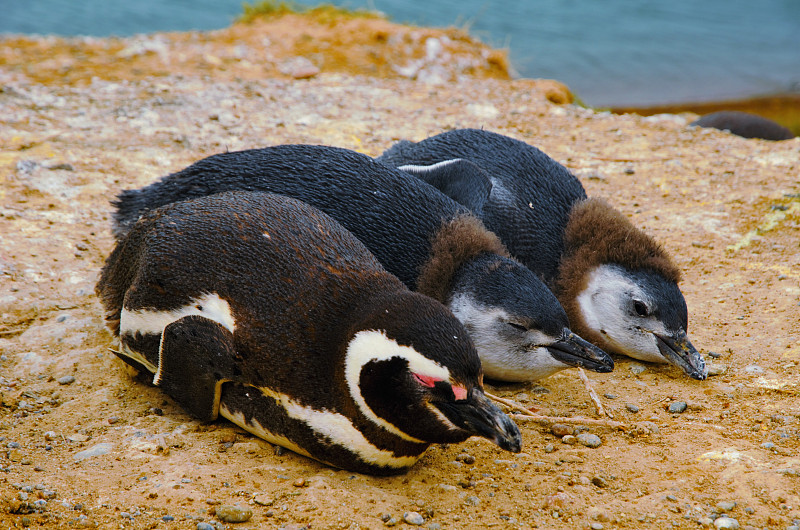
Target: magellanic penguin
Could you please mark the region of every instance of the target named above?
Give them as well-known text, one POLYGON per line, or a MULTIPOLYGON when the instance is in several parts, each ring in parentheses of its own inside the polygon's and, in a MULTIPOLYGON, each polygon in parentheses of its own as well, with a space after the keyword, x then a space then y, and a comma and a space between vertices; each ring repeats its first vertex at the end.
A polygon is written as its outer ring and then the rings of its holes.
POLYGON ((487 378, 521 381, 541 378, 573 365, 605 373, 613 368, 611 356, 569 331, 567 315, 555 297, 536 275, 511 257, 495 235, 490 232, 468 210, 429 185, 401 171, 377 163, 370 157, 346 149, 305 145, 284 145, 211 156, 138 190, 124 190, 115 202, 114 233, 120 238, 143 212, 168 203, 229 190, 259 190, 287 195, 313 205, 333 217, 366 245, 386 269, 409 287, 444 303, 466 327, 476 346, 487 378))
POLYGON ((756 138, 774 141, 778 141, 791 139, 796 136, 787 128, 765 117, 741 111, 720 111, 704 115, 689 125, 726 130, 733 134, 746 138, 756 138))
POLYGON ((568 315, 571 326, 579 334, 607 351, 647 361, 674 363, 695 379, 705 379, 707 372, 703 358, 687 337, 687 306, 678 284, 680 273, 661 246, 604 201, 588 197, 580 181, 564 167, 539 150, 519 140, 483 130, 463 129, 443 133, 418 142, 400 141, 378 158, 379 162, 408 171, 454 197, 468 197, 464 201, 489 229, 498 235, 512 255, 533 271, 540 274, 557 295, 568 315))
POLYGON ((480 361, 464 327, 444 306, 426 296, 412 292, 386 270, 357 239, 329 216, 297 200, 261 192, 230 192, 170 205, 148 213, 120 240, 104 267, 96 290, 107 312, 106 321, 120 340, 120 357, 135 367, 154 373, 153 381, 194 417, 208 421, 220 415, 256 435, 332 466, 369 474, 395 474, 413 465, 431 443, 458 443, 473 435, 481 436, 512 452, 520 452, 521 436, 515 424, 484 396, 480 361))

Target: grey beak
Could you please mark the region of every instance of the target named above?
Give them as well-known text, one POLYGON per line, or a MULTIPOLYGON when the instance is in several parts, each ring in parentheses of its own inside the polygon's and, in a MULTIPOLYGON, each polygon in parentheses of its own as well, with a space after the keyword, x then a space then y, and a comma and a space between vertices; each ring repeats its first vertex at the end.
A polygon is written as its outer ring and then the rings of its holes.
POLYGON ((552 356, 557 360, 568 365, 582 367, 592 371, 604 373, 611 372, 614 367, 614 362, 610 355, 598 347, 586 341, 567 328, 564 328, 562 338, 546 347, 552 356))
POLYGON ((446 417, 458 427, 475 435, 483 437, 493 442, 501 448, 514 453, 519 453, 521 449, 521 434, 516 424, 504 413, 486 397, 481 389, 473 388, 467 400, 443 403, 437 403, 438 407, 446 417))
POLYGON ((701 355, 690 342, 686 333, 682 328, 676 332, 674 336, 656 335, 658 346, 661 353, 669 362, 678 366, 687 374, 691 377, 698 380, 705 380, 708 374, 705 362, 701 355))

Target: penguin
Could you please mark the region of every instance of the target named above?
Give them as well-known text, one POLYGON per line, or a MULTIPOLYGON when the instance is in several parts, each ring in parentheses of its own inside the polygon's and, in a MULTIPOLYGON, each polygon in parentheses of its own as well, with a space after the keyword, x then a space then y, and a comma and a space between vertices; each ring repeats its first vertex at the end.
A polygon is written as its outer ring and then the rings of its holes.
POLYGON ((714 128, 721 130, 727 130, 733 134, 746 138, 758 138, 767 140, 778 141, 791 139, 796 136, 787 128, 773 121, 758 115, 739 111, 719 111, 702 116, 689 125, 694 126, 714 128))
POLYGON ((542 277, 559 299, 575 332, 607 351, 646 361, 674 363, 693 379, 704 380, 707 375, 706 363, 687 337, 688 318, 686 302, 678 286, 680 272, 660 245, 603 200, 588 197, 580 181, 563 166, 538 149, 518 140, 485 130, 461 129, 446 132, 418 142, 400 141, 377 158, 378 162, 401 169, 435 186, 451 196, 467 196, 464 202, 507 247, 512 256, 542 277))
POLYGON ((148 212, 119 242, 104 264, 96 291, 106 311, 106 322, 120 342, 119 356, 134 367, 152 374, 154 383, 196 419, 211 422, 221 416, 260 437, 331 466, 367 474, 384 475, 401 473, 415 463, 431 443, 459 443, 474 435, 485 437, 507 451, 520 452, 521 436, 517 426, 484 395, 479 357, 463 326, 442 304, 411 290, 386 271, 362 243, 329 216, 295 199, 261 192, 229 192, 173 204, 148 212))
POLYGON ((466 328, 476 346, 487 378, 502 381, 526 381, 540 379, 574 365, 600 372, 612 371, 614 362, 608 354, 571 331, 565 311, 540 278, 511 257, 500 241, 467 209, 429 185, 404 172, 377 163, 370 157, 347 149, 306 145, 280 145, 210 156, 137 190, 122 190, 114 203, 112 230, 117 238, 123 236, 142 213, 168 203, 230 190, 256 190, 282 194, 301 200, 327 213, 360 239, 390 273, 398 277, 409 289, 428 295, 447 306, 466 328))

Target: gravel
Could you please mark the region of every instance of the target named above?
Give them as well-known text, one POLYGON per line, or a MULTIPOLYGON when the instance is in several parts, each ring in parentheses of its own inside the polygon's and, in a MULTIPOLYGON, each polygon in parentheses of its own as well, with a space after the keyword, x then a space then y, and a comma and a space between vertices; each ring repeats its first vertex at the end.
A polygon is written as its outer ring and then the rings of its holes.
POLYGON ((723 516, 716 519, 713 524, 715 528, 720 529, 724 529, 735 530, 740 528, 739 522, 735 519, 727 516, 723 516))
POLYGON ((602 446, 602 441, 598 435, 587 433, 580 433, 577 437, 577 441, 582 445, 592 448, 596 448, 602 446))
POLYGON ((222 505, 216 508, 216 517, 224 522, 233 523, 241 523, 250 520, 253 514, 250 509, 232 505, 222 505))
POLYGON ((669 404, 668 409, 670 413, 676 413, 680 414, 687 410, 687 403, 683 401, 675 401, 669 404))
POLYGON ((574 434, 574 430, 573 426, 565 424, 560 423, 556 423, 551 426, 551 431, 555 436, 562 437, 566 435, 570 435, 574 434))
POLYGON ((101 443, 96 445, 95 445, 88 449, 77 453, 72 457, 76 462, 81 461, 85 459, 94 457, 106 454, 110 452, 113 448, 113 443, 101 443))
POLYGON ((413 511, 403 513, 403 520, 408 524, 416 526, 421 526, 424 522, 424 518, 420 513, 413 511))

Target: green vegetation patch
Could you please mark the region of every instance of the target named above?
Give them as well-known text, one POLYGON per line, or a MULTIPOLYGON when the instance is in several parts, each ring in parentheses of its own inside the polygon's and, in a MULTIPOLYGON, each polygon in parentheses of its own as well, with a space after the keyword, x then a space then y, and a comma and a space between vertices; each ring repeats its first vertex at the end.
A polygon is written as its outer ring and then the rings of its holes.
POLYGON ((275 18, 294 13, 312 16, 321 22, 327 22, 337 18, 346 17, 354 18, 358 17, 365 18, 386 18, 378 13, 364 9, 350 9, 328 4, 323 4, 312 7, 292 1, 261 0, 255 3, 243 3, 243 13, 237 18, 237 22, 248 23, 263 18, 275 18))

